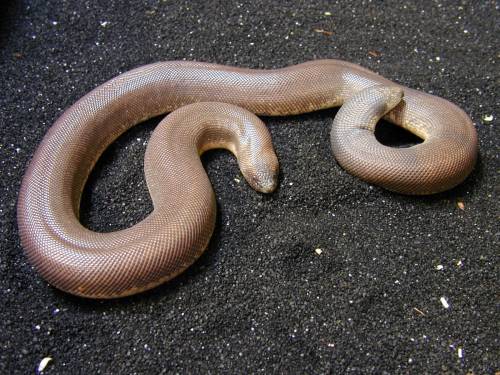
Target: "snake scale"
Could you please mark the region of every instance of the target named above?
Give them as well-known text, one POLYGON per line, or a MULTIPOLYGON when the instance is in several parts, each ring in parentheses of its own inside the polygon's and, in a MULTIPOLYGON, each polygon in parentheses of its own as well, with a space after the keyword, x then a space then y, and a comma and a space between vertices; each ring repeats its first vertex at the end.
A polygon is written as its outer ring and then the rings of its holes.
POLYGON ((66 110, 49 130, 34 155, 25 173, 18 199, 18 224, 21 242, 29 260, 46 280, 57 288, 76 295, 92 298, 115 298, 134 294, 154 287, 176 276, 192 264, 206 248, 214 228, 216 209, 214 193, 200 159, 201 153, 214 148, 226 148, 235 155, 245 179, 258 192, 272 192, 277 185, 278 163, 268 130, 256 115, 285 116, 340 106, 331 130, 331 142, 334 156, 344 169, 366 181, 403 194, 431 194, 449 189, 463 181, 474 167, 477 153, 477 135, 470 118, 459 108, 446 100, 396 84, 365 68, 339 60, 318 60, 275 70, 257 70, 186 61, 161 62, 143 66, 122 74, 97 87, 66 110), (101 154, 114 140, 129 128, 147 119, 169 112, 156 128, 147 147, 144 164, 146 181, 155 208, 145 219, 129 228, 111 233, 98 233, 85 228, 79 221, 79 208, 82 191, 91 170, 101 154), (374 136, 375 125, 381 117, 423 138, 423 143, 407 148, 392 148, 379 144, 374 136))

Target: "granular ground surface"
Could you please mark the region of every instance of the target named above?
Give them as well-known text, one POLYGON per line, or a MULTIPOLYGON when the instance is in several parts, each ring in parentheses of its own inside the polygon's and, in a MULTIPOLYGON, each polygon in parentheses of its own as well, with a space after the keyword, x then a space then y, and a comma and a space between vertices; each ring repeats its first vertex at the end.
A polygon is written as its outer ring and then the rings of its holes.
MULTIPOLYGON (((498 98, 499 18, 497 2, 415 1, 266 1, 231 2, 217 1, 5 1, 0 6, 0 154, 1 166, 0 193, 0 374, 30 374, 44 367, 43 374, 333 374, 454 373, 493 374, 500 371, 498 332, 498 169, 498 98), (229 152, 213 151, 202 157, 217 195, 218 217, 215 231, 206 253, 180 277, 149 292, 121 300, 97 301, 72 297, 49 286, 29 265, 19 244, 16 221, 16 200, 24 170, 46 131, 62 111, 99 84, 129 69, 155 61, 185 59, 256 68, 276 68, 320 58, 337 58, 357 63, 404 85, 441 96, 459 105, 470 115, 478 131, 480 154, 476 169, 465 182, 453 190, 433 196, 411 197, 395 194, 359 180, 342 170, 331 155, 329 133, 335 109, 299 116, 263 119, 269 126, 281 166, 279 189, 271 195, 258 194, 246 184, 229 152)), ((96 232, 129 227, 153 210, 143 175, 143 158, 148 139, 159 117, 128 131, 103 154, 85 189, 81 210, 82 223, 96 232)), ((377 129, 379 139, 389 145, 406 145, 417 141, 384 122, 377 129)))

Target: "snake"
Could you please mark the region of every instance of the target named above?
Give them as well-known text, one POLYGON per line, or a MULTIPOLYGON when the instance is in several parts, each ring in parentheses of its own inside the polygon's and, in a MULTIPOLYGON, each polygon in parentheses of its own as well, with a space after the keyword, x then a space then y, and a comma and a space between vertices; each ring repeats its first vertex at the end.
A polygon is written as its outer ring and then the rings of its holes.
POLYGON ((463 110, 445 99, 403 86, 361 66, 341 60, 326 59, 312 61, 277 69, 252 69, 189 61, 165 61, 142 66, 121 74, 95 88, 64 111, 46 133, 26 169, 18 197, 17 214, 20 241, 28 260, 48 283, 63 291, 82 297, 104 299, 128 296, 153 288, 179 275, 197 260, 207 247, 215 226, 216 216, 215 194, 200 159, 205 151, 217 148, 227 149, 235 156, 242 174, 252 188, 261 193, 270 193, 278 186, 279 167, 269 131, 258 116, 289 116, 340 106, 333 121, 330 138, 333 155, 342 168, 365 181, 397 193, 414 195, 433 194, 447 190, 461 183, 473 169, 477 156, 477 134, 471 119, 463 110), (112 232, 96 232, 85 227, 79 220, 80 200, 89 175, 103 151, 118 137, 133 126, 153 117, 168 113, 150 136, 144 158, 144 175, 154 208, 143 220, 130 227, 112 232), (405 129, 422 139, 421 143, 405 148, 388 147, 378 142, 373 132, 380 118, 405 129))

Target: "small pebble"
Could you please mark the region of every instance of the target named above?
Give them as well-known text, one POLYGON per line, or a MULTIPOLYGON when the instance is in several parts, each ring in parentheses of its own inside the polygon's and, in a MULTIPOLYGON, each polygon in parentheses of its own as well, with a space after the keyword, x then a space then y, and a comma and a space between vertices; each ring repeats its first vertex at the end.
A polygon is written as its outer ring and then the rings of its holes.
POLYGON ((52 358, 50 357, 44 357, 39 364, 37 369, 37 373, 42 373, 50 362, 52 361, 52 358))
POLYGON ((489 114, 490 115, 486 115, 486 114, 482 116, 482 120, 487 123, 491 122, 493 119, 494 118, 493 115, 489 114))
POLYGON ((315 252, 317 255, 321 255, 322 251, 322 249, 321 248, 317 248, 316 247, 315 252))
POLYGON ((444 308, 448 309, 450 306, 448 302, 445 297, 441 297, 440 300, 440 301, 444 308))

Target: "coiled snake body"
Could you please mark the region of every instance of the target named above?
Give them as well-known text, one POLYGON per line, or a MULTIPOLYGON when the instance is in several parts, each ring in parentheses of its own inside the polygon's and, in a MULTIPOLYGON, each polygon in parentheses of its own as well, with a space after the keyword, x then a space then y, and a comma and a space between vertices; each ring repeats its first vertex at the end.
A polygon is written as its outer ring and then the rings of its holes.
POLYGON ((332 151, 343 168, 369 182, 404 194, 431 194, 451 188, 464 180, 475 164, 477 149, 476 132, 470 119, 463 111, 446 100, 398 85, 360 66, 337 60, 320 60, 276 70, 255 70, 192 62, 163 62, 140 67, 120 75, 93 90, 64 112, 50 129, 34 155, 23 180, 18 202, 18 223, 21 242, 30 261, 45 279, 58 288, 77 295, 94 298, 114 298, 141 292, 175 277, 195 261, 205 249, 213 231, 216 212, 214 193, 198 156, 208 149, 224 147, 236 156, 243 174, 252 187, 261 192, 271 192, 277 185, 278 163, 267 128, 255 115, 292 115, 343 105, 337 114, 331 132, 332 151), (145 176, 155 209, 150 215, 132 227, 112 233, 97 233, 84 228, 78 220, 81 193, 90 172, 103 150, 121 134, 138 122, 172 111, 154 131, 145 154, 145 176), (381 116, 423 138, 424 143, 405 149, 389 148, 378 143, 372 133, 381 116))

